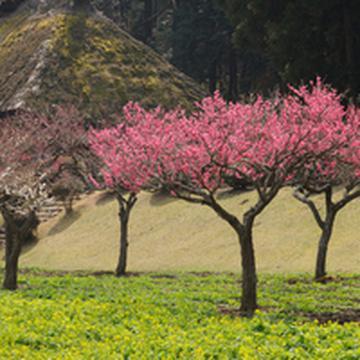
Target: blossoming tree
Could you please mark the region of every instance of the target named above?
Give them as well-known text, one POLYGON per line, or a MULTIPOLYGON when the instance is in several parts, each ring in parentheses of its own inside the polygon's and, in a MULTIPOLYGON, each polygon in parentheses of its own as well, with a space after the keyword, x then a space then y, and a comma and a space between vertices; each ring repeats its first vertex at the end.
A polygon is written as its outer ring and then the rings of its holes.
POLYGON ((115 167, 114 171, 104 173, 105 182, 114 187, 114 179, 121 177, 121 183, 125 180, 127 187, 137 192, 141 189, 153 189, 168 188, 173 196, 192 203, 206 205, 212 209, 233 228, 238 237, 241 250, 242 276, 242 289, 241 310, 246 315, 251 316, 257 307, 257 280, 254 247, 252 231, 255 220, 277 195, 281 188, 291 183, 298 177, 309 158, 327 153, 331 147, 326 123, 312 118, 302 122, 301 114, 292 111, 291 102, 280 98, 268 100, 259 97, 251 104, 227 104, 217 93, 214 98, 207 98, 197 105, 199 109, 189 116, 179 110, 165 113, 159 109, 147 112, 137 106, 135 111, 128 111, 127 120, 133 125, 125 129, 121 127, 103 133, 106 146, 101 150, 108 160, 108 167, 115 167), (241 217, 229 212, 217 199, 217 193, 224 188, 224 180, 230 177, 245 181, 257 191, 258 198, 241 217), (113 160, 118 156, 121 160, 113 160))
POLYGON ((0 211, 5 225, 6 233, 5 273, 3 285, 4 289, 15 290, 17 287, 17 278, 18 262, 22 245, 28 234, 37 227, 38 223, 36 211, 42 201, 46 196, 41 179, 41 175, 38 171, 43 159, 43 155, 37 152, 33 152, 34 140, 36 136, 41 128, 40 122, 35 120, 30 122, 27 117, 23 116, 20 118, 9 118, 1 120, 0 135, 0 143, 2 144, 0 152, 0 211))
POLYGON ((17 288, 17 276, 18 262, 24 240, 38 225, 37 212, 46 201, 48 201, 54 184, 62 178, 65 172, 74 178, 79 178, 85 174, 84 165, 85 161, 89 162, 90 151, 86 151, 86 132, 82 121, 75 109, 67 107, 56 107, 45 115, 34 114, 30 112, 19 112, 10 117, 1 120, 0 135, 0 141, 2 145, 0 151, 0 210, 6 227, 6 243, 4 288, 13 290, 17 288))
POLYGON ((147 113, 136 104, 129 103, 123 110, 123 116, 119 125, 99 130, 92 130, 89 134, 89 142, 91 150, 100 161, 101 167, 100 176, 92 177, 92 183, 99 189, 108 189, 114 192, 119 205, 120 237, 120 248, 119 257, 115 272, 116 276, 124 276, 126 273, 128 255, 128 230, 131 211, 136 203, 138 193, 142 189, 149 178, 150 172, 140 155, 144 149, 137 148, 135 143, 127 142, 130 136, 136 136, 133 131, 137 131, 139 124, 139 119, 147 119, 152 118, 152 113, 147 113))
MULTIPOLYGON (((310 88, 304 86, 299 89, 293 89, 296 96, 289 98, 289 108, 300 114, 302 121, 308 121, 308 119, 314 119, 327 125, 328 141, 332 144, 331 149, 320 157, 316 156, 311 157, 309 162, 304 165, 306 169, 297 180, 294 196, 309 207, 321 231, 318 247, 315 271, 315 279, 321 281, 326 275, 326 261, 328 248, 333 230, 336 217, 340 210, 352 201, 360 197, 360 110, 352 105, 346 110, 341 103, 341 97, 335 90, 323 85, 319 78, 314 86, 310 88), (323 201, 319 202, 313 200, 313 195, 323 195, 323 201), (343 194, 339 197, 339 191, 334 190, 343 188, 343 194), (324 215, 319 209, 324 207, 324 215)), ((319 143, 326 140, 319 138, 319 143)), ((317 152, 316 147, 312 151, 317 152)))

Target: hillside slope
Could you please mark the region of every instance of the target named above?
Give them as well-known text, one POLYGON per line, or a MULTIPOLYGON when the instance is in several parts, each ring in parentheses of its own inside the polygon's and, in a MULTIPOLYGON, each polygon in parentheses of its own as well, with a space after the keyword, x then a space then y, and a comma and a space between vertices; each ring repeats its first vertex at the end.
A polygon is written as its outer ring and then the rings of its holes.
MULTIPOLYGON (((129 258, 129 271, 163 271, 184 270, 239 271, 239 247, 235 235, 230 228, 209 209, 156 195, 142 194, 133 212, 131 220, 129 258)), ((72 270, 113 270, 117 259, 119 230, 117 219, 117 204, 114 200, 101 201, 101 194, 94 194, 77 204, 77 211, 72 218, 63 218, 62 215, 41 226, 39 234, 41 239, 37 245, 27 250, 21 259, 21 266, 33 266, 53 269, 72 270)), ((269 272, 293 272, 312 271, 314 265, 316 248, 319 232, 307 208, 293 199, 289 191, 285 189, 274 202, 260 217, 256 225, 254 236, 259 270, 269 272)), ((339 215, 330 249, 329 260, 329 271, 360 272, 360 201, 355 201, 339 215)), ((228 209, 239 214, 254 198, 255 194, 250 192, 239 195, 225 194, 222 200, 228 209)))
POLYGON ((127 101, 140 101, 146 106, 162 105, 166 107, 181 105, 187 107, 205 95, 204 90, 190 78, 183 74, 152 50, 123 31, 107 18, 96 12, 61 7, 56 0, 45 0, 49 5, 43 10, 40 5, 36 12, 27 1, 13 13, 0 16, 0 112, 21 108, 43 109, 44 105, 56 103, 69 103, 74 104, 93 116, 108 115, 118 112, 127 101))

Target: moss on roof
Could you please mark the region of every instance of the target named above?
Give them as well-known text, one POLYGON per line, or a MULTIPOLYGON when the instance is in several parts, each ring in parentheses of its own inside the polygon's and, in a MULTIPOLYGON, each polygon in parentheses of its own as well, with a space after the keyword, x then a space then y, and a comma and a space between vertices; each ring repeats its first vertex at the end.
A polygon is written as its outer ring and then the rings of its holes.
POLYGON ((0 19, 0 111, 22 107, 40 109, 50 103, 72 103, 94 116, 118 112, 124 104, 130 100, 142 102, 145 106, 155 106, 160 104, 166 107, 182 106, 189 107, 195 101, 205 95, 205 91, 191 79, 179 71, 151 49, 134 39, 105 17, 91 12, 57 10, 44 13, 33 13, 23 8, 11 15, 0 19))

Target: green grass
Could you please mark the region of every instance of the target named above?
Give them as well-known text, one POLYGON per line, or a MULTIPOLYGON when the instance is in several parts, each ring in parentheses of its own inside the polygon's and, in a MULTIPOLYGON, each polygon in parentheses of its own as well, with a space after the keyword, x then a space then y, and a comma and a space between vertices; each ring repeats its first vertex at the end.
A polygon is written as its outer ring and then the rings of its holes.
MULTIPOLYGON (((208 208, 179 201, 156 195, 142 194, 132 213, 130 222, 129 271, 239 271, 240 265, 239 245, 235 234, 229 226, 208 208)), ((38 244, 25 252, 21 259, 21 265, 26 266, 65 270, 113 270, 117 261, 119 241, 118 207, 116 201, 99 201, 99 194, 94 194, 77 204, 75 216, 65 218, 61 215, 40 227, 38 244)), ((309 211, 304 205, 293 199, 289 190, 284 190, 259 218, 255 225, 254 236, 258 270, 262 272, 313 272, 319 231, 309 211)), ((360 272, 360 234, 358 227, 360 216, 360 201, 354 201, 338 215, 329 250, 328 267, 331 272, 360 272)), ((249 192, 244 194, 222 196, 222 203, 232 212, 239 215, 255 200, 255 193, 249 192)))
POLYGON ((239 276, 231 274, 195 274, 175 273, 171 275, 149 274, 119 279, 109 276, 72 275, 47 277, 40 273, 31 272, 21 276, 21 290, 15 293, 0 291, 0 359, 235 359, 347 359, 360 359, 359 341, 360 328, 358 323, 350 322, 343 325, 333 322, 320 323, 309 319, 322 313, 321 320, 327 319, 324 313, 342 313, 351 311, 359 315, 360 307, 359 301, 360 295, 359 276, 347 276, 326 285, 311 283, 309 276, 261 276, 259 284, 260 304, 262 308, 252 320, 239 318, 234 311, 239 303, 239 276))

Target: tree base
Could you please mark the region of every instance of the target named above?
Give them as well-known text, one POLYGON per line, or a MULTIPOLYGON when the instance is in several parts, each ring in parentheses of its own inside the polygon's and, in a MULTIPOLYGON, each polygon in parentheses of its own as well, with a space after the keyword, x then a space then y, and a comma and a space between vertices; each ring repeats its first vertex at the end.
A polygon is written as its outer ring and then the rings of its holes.
POLYGON ((15 281, 15 284, 13 281, 9 281, 5 280, 3 284, 3 289, 6 290, 12 291, 16 291, 18 287, 15 281))

